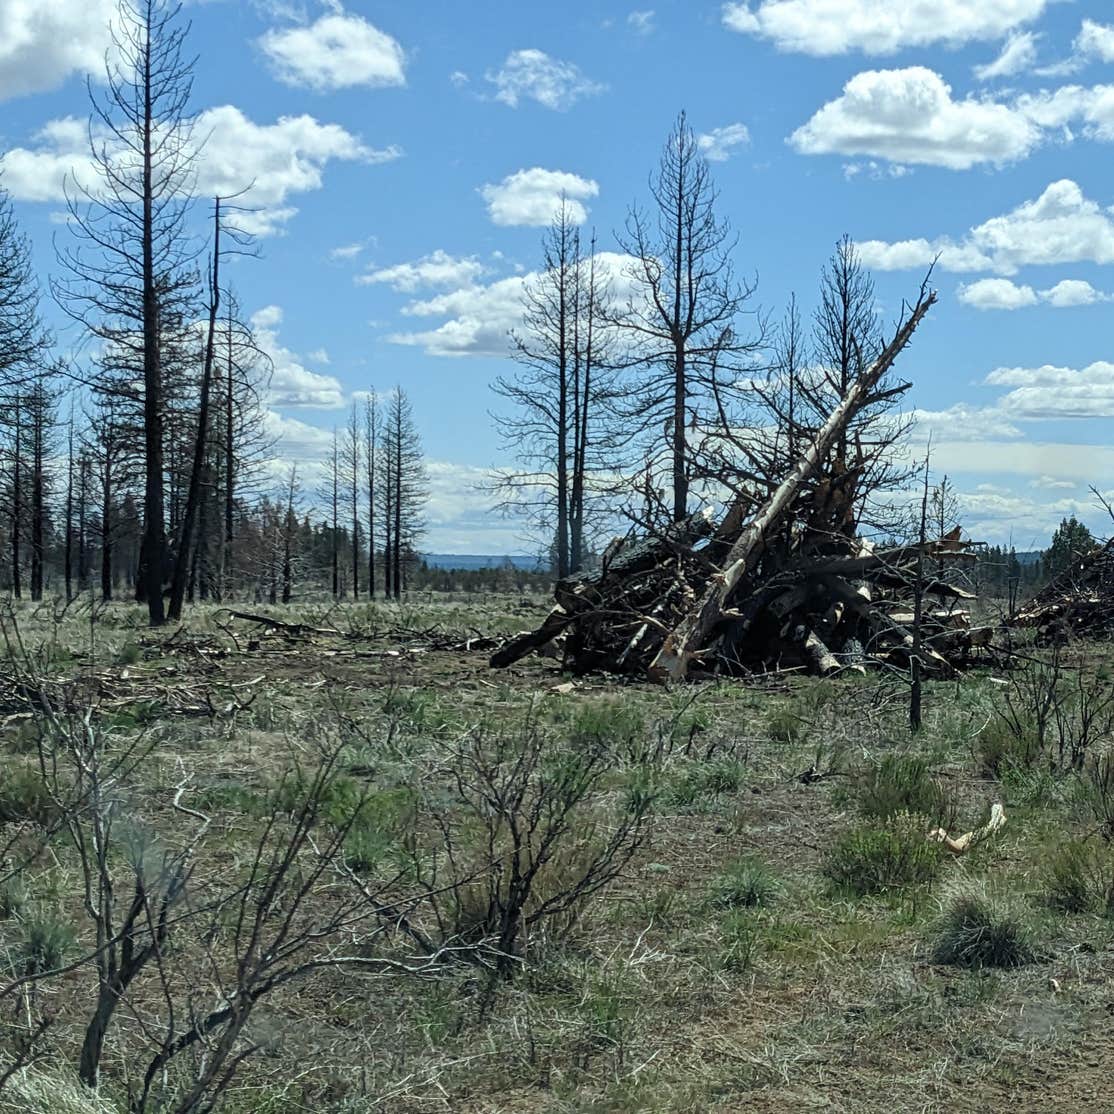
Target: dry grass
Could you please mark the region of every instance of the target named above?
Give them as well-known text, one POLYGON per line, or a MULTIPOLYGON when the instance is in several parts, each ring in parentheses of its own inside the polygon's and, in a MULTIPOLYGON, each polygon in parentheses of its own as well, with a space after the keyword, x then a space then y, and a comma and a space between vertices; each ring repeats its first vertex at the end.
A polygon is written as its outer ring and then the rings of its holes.
MULTIPOLYGON (((552 730, 573 738, 608 738, 634 765, 656 752, 659 813, 651 838, 622 876, 580 913, 565 944, 538 950, 536 962, 488 1002, 482 977, 460 966, 424 981, 366 974, 331 974, 278 995, 256 1021, 251 1037, 262 1045, 220 1107, 234 1114, 365 1111, 561 1114, 810 1109, 860 1112, 1103 1109, 1106 1059, 1114 1053, 1102 980, 1110 975, 1112 924, 1100 911, 1050 912, 1043 882, 1051 842, 1090 823, 1071 785, 1032 773, 988 780, 977 767, 978 740, 999 688, 976 676, 927 692, 925 733, 911 746, 904 731, 904 688, 884 681, 794 682, 785 692, 718 683, 679 693, 590 677, 570 694, 544 695, 541 713, 552 730), (829 850, 862 821, 855 791, 894 752, 925 759, 933 788, 967 827, 999 796, 1011 817, 1006 832, 959 863, 942 862, 941 880, 861 898, 832 893, 823 871, 829 850), (931 955, 940 897, 958 876, 993 881, 1031 920, 1043 962, 990 974, 936 966, 931 955), (833 775, 804 785, 798 776, 809 769, 833 775), (773 879, 769 900, 750 900, 773 879)), ((305 763, 325 738, 345 737, 345 776, 372 793, 422 789, 436 781, 446 748, 477 724, 513 725, 539 695, 564 680, 549 660, 528 661, 503 674, 490 673, 482 656, 434 652, 392 630, 505 631, 528 625, 512 601, 420 601, 406 605, 310 610, 304 620, 344 632, 309 642, 264 636, 205 608, 182 631, 148 632, 137 608, 120 604, 101 615, 91 637, 88 612, 20 614, 24 638, 36 661, 58 679, 98 669, 149 702, 143 715, 113 705, 101 714, 122 740, 147 731, 153 744, 130 803, 135 822, 169 840, 182 833, 183 817, 171 807, 176 787, 189 774, 192 806, 210 816, 221 837, 203 868, 215 878, 239 869, 267 793, 293 761, 305 763), (182 715, 171 694, 181 688, 212 693, 212 714, 182 715)), ((73 863, 56 843, 22 877, 26 907, 50 905, 83 931, 73 863)), ((76 976, 42 987, 59 1019, 45 1039, 55 1062, 72 1062, 90 982, 76 976)), ((0 1095, 0 1110, 102 1111, 56 1078, 32 1072, 0 1095)), ((28 755, 26 721, 10 721, 0 737, 4 755, 28 755)), ((21 928, 18 915, 0 921, 0 947, 14 955, 21 928)), ((122 1063, 108 1063, 110 1085, 123 1082, 122 1063)))

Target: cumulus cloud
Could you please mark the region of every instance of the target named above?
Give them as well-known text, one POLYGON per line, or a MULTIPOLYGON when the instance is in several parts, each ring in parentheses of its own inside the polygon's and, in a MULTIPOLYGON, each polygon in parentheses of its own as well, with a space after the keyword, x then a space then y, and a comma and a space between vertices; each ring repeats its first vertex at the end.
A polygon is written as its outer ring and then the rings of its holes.
POLYGON ((1099 361, 1081 369, 1046 365, 1036 368, 1000 368, 989 374, 984 382, 988 385, 1011 388, 997 402, 998 409, 1006 415, 1023 420, 1089 419, 1114 417, 1114 363, 1099 361))
POLYGON ((1055 90, 1023 95, 1016 100, 1016 109, 1035 124, 1046 130, 1059 129, 1062 138, 1068 141, 1074 138, 1070 125, 1080 126, 1085 137, 1102 142, 1114 142, 1114 85, 1098 85, 1090 87, 1068 85, 1055 90))
POLYGON ((747 146, 750 142, 750 134, 748 128, 743 123, 735 123, 700 134, 697 138, 698 147, 707 159, 718 162, 727 161, 735 152, 736 148, 747 146))
POLYGON ((110 25, 118 10, 117 0, 5 0, 0 5, 0 100, 41 92, 57 87, 72 74, 102 74, 105 54, 111 43, 110 25))
POLYGON ((301 358, 282 344, 279 338, 279 330, 284 317, 281 307, 272 305, 263 308, 252 315, 250 322, 254 332, 257 345, 270 361, 272 369, 267 395, 268 405, 292 408, 323 409, 336 409, 345 406, 344 390, 336 378, 311 371, 302 364, 301 358))
POLYGON ((395 333, 389 339, 396 344, 420 347, 429 355, 443 357, 466 356, 506 356, 510 350, 509 332, 522 322, 524 284, 530 276, 511 276, 486 285, 471 286, 407 305, 402 312, 409 316, 450 318, 445 323, 431 330, 395 333))
POLYGON ((486 272, 486 267, 475 258, 456 258, 440 249, 421 259, 371 271, 357 277, 357 282, 362 285, 384 284, 399 292, 413 293, 422 288, 441 288, 458 289, 470 286, 480 279, 486 272))
POLYGON ((570 219, 577 224, 585 223, 588 216, 586 201, 599 195, 599 187, 596 182, 568 172, 548 170, 537 167, 518 171, 496 184, 486 184, 479 191, 487 204, 490 218, 496 225, 540 227, 550 224, 564 201, 570 219))
POLYGON ((1114 26, 1103 25, 1086 18, 1082 24, 1081 30, 1075 41, 1075 52, 1087 60, 1094 59, 1107 63, 1114 62, 1114 26))
POLYGON ((778 49, 820 56, 837 55, 857 51, 872 55, 889 55, 905 48, 936 45, 959 46, 975 41, 994 41, 1041 16, 1051 0, 937 0, 933 3, 909 3, 890 0, 760 0, 755 8, 750 0, 725 3, 722 22, 731 30, 771 40, 778 49))
POLYGON ((313 89, 319 92, 359 86, 371 87, 400 86, 405 84, 405 53, 397 41, 362 17, 338 11, 324 15, 310 25, 270 30, 260 38, 259 44, 271 63, 278 78, 286 84, 313 89))
POLYGON ((1030 69, 1036 61, 1038 35, 1031 32, 1024 32, 1011 35, 996 59, 989 63, 974 67, 974 74, 978 80, 985 82, 1016 75, 1030 69))
POLYGON ((1007 279, 989 278, 958 287, 958 295, 960 302, 980 310, 1014 310, 1038 304, 1038 296, 1031 286, 1018 285, 1007 279))
POLYGON ((1113 300, 1112 296, 1098 290, 1087 281, 1065 279, 1048 289, 1036 291, 1029 285, 1019 285, 1007 279, 985 279, 965 285, 961 285, 958 290, 959 301, 981 310, 1013 310, 1033 306, 1043 302, 1055 308, 1070 308, 1092 305, 1113 300))
MULTIPOLYGON (((505 357, 510 350, 510 332, 521 326, 524 291, 527 285, 537 281, 539 275, 533 272, 499 279, 487 284, 475 284, 410 303, 402 311, 405 316, 427 318, 439 317, 449 319, 432 330, 396 333, 389 338, 393 343, 421 348, 429 355, 441 357, 484 356, 505 357)), ((608 281, 617 300, 621 302, 633 289, 630 277, 633 259, 621 253, 601 252, 595 256, 598 274, 608 281)))
POLYGON ((603 92, 606 87, 587 78, 575 64, 555 59, 538 49, 511 51, 500 70, 486 74, 486 80, 496 87, 495 99, 515 109, 524 100, 533 100, 545 107, 557 111, 567 110, 579 100, 603 92))
POLYGON ((938 74, 924 67, 914 66, 905 69, 861 72, 848 81, 841 96, 823 106, 810 120, 791 135, 789 142, 797 151, 808 155, 837 154, 883 158, 902 164, 927 164, 963 171, 983 162, 1000 165, 1026 157, 1040 140, 1042 131, 1028 115, 1008 106, 974 98, 954 99, 949 85, 938 74))
POLYGON ((941 268, 953 271, 987 270, 1000 275, 1012 275, 1022 266, 1067 264, 1085 262, 1106 265, 1114 263, 1114 214, 1086 197, 1077 182, 1066 179, 1050 184, 1039 197, 973 228, 958 242, 945 237, 931 241, 924 239, 896 242, 868 241, 859 245, 864 264, 883 271, 926 267, 938 255, 941 268))
MULTIPOLYGON (((238 222, 245 230, 261 235, 275 234, 298 210, 289 203, 292 196, 321 189, 326 167, 330 161, 357 161, 374 165, 401 157, 399 148, 373 149, 339 125, 320 123, 310 115, 283 117, 271 125, 255 124, 238 107, 227 105, 206 110, 199 115, 193 135, 201 145, 196 159, 197 189, 200 196, 239 194, 250 185, 237 204, 258 211, 238 214, 238 222)), ((67 176, 93 191, 98 183, 89 154, 86 124, 70 116, 49 123, 35 135, 33 146, 11 148, 2 159, 5 186, 16 200, 57 203, 64 200, 67 176)))
POLYGON ((1113 300, 1114 296, 1098 290, 1088 282, 1081 280, 1062 280, 1051 288, 1041 292, 1041 298, 1056 308, 1067 308, 1092 305, 1113 300))

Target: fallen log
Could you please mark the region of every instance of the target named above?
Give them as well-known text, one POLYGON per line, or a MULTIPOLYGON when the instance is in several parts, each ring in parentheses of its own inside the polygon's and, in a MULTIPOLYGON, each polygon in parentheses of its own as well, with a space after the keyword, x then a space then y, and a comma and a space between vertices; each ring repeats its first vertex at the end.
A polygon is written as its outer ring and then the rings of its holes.
POLYGON ((871 367, 863 373, 829 417, 802 458, 754 518, 743 530, 728 552, 725 569, 713 577, 707 590, 695 609, 669 634, 648 669, 651 678, 663 682, 676 682, 684 678, 691 663, 702 649, 722 617, 728 598, 761 554, 767 539, 777 531, 785 515, 790 511, 800 488, 814 473, 851 420, 867 401, 878 384, 910 341, 916 329, 937 300, 935 292, 924 293, 891 342, 871 367))

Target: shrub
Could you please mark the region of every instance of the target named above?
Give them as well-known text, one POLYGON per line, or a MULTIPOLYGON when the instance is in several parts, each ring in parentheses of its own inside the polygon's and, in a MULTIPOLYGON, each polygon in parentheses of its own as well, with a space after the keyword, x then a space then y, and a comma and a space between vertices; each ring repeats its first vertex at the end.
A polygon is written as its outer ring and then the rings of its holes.
POLYGON ((836 886, 859 896, 880 893, 908 886, 931 882, 937 877, 944 859, 941 845, 927 839, 926 824, 922 817, 901 813, 876 826, 859 826, 846 831, 834 844, 824 861, 824 872, 836 886))
POLYGON ((26 885, 21 878, 17 875, 0 884, 0 919, 8 919, 20 916, 30 899, 30 893, 26 885))
POLYGON ((31 766, 9 766, 0 773, 0 822, 21 822, 28 821, 48 828, 58 817, 58 808, 39 769, 31 766))
POLYGON ((738 793, 745 780, 746 768, 742 760, 726 757, 721 757, 710 760, 695 760, 685 764, 669 786, 665 795, 668 803, 682 807, 696 807, 725 795, 738 793))
POLYGON ((1079 795, 1086 811, 1099 823, 1103 837, 1109 842, 1114 842, 1114 749, 1108 749, 1103 753, 1096 755, 1085 766, 1080 778, 1079 795))
POLYGON ((767 720, 767 729, 772 740, 778 742, 793 744, 799 742, 805 733, 805 726, 798 712, 795 704, 786 704, 778 707, 772 711, 767 720))
POLYGON ((982 730, 976 738, 976 755, 980 767, 985 774, 999 778, 1011 770, 1028 769, 1037 761, 1043 747, 1036 729, 1030 724, 1008 721, 1003 718, 993 718, 982 730))
POLYGON ((1083 913, 1098 910, 1114 915, 1114 854, 1108 847, 1100 847, 1081 840, 1070 840, 1056 847, 1050 858, 1043 879, 1046 898, 1052 907, 1068 913, 1083 913))
POLYGON ((21 922, 21 936, 18 952, 23 973, 29 975, 39 975, 59 968, 63 965, 75 942, 73 928, 57 912, 44 908, 35 911, 21 922))
POLYGON ((935 963, 976 969, 987 968, 1015 968, 1032 962, 1037 958, 1029 928, 1018 911, 983 888, 967 885, 955 889, 945 899, 936 927, 932 958, 935 963))
POLYGON ((133 665, 138 663, 141 659, 142 655, 142 651, 139 645, 134 642, 127 642, 121 648, 118 654, 118 663, 122 665, 133 665))
POLYGON ((775 901, 779 891, 779 882, 767 865, 755 859, 742 859, 730 865, 714 882, 710 894, 710 901, 718 907, 730 909, 767 907, 775 901))
POLYGON ((863 817, 885 820, 902 813, 916 814, 926 817, 934 825, 950 829, 954 824, 956 810, 954 801, 941 784, 933 775, 929 764, 919 757, 890 754, 870 766, 861 776, 856 787, 858 810, 863 817))

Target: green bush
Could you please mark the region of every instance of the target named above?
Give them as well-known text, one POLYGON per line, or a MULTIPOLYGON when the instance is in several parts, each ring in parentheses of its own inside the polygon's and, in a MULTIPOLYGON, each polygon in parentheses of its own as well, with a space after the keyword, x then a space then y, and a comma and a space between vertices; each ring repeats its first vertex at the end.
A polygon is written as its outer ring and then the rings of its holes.
POLYGON ((1082 913, 1096 911, 1114 915, 1114 850, 1078 839, 1059 844, 1050 856, 1043 878, 1045 896, 1052 907, 1068 913, 1082 913))
POLYGON ((1043 749, 1036 727, 1027 723, 1016 724, 995 716, 982 730, 976 738, 976 757, 983 772, 998 779, 1009 771, 1030 769, 1038 759, 1043 749))
POLYGON ((925 816, 934 825, 949 829, 954 825, 956 810, 954 801, 934 775, 928 762, 919 757, 889 754, 880 761, 871 765, 860 777, 856 786, 858 811, 866 818, 885 820, 902 813, 925 816))
POLYGON ((0 822, 31 822, 44 827, 50 826, 58 817, 58 808, 38 767, 26 766, 9 766, 0 772, 0 822))
POLYGON ((21 922, 21 936, 18 949, 20 965, 24 974, 37 975, 54 970, 63 966, 74 945, 75 938, 72 926, 58 913, 45 907, 35 911, 21 922))
POLYGON ((738 793, 744 784, 746 773, 745 763, 725 756, 709 760, 696 760, 686 763, 671 781, 666 790, 665 797, 668 803, 681 807, 698 807, 703 804, 716 801, 719 797, 738 793))
POLYGON ((141 659, 142 655, 142 651, 139 645, 134 642, 127 642, 121 648, 118 654, 118 663, 122 665, 133 665, 138 663, 141 659))
POLYGON ((767 730, 772 741, 792 744, 799 742, 805 736, 806 728, 798 712, 796 704, 784 704, 775 708, 770 714, 767 720, 767 730))
POLYGON ((955 889, 946 897, 936 926, 932 957, 934 963, 975 969, 988 968, 1015 968, 1035 961, 1036 955, 1031 932, 1020 912, 1002 899, 993 896, 983 888, 967 885, 955 889))
POLYGON ((9 919, 20 916, 30 899, 30 891, 22 879, 18 875, 8 879, 0 885, 0 919, 9 919))
POLYGON ((923 817, 901 813, 877 825, 855 827, 843 833, 835 842, 824 861, 824 873, 836 886, 859 896, 881 893, 909 886, 929 883, 938 876, 943 862, 941 845, 927 839, 927 826, 923 817))
POLYGON ((729 865, 725 871, 714 880, 710 893, 710 901, 717 907, 730 909, 767 907, 775 902, 780 888, 778 880, 768 866, 757 860, 748 858, 739 860, 729 865))

